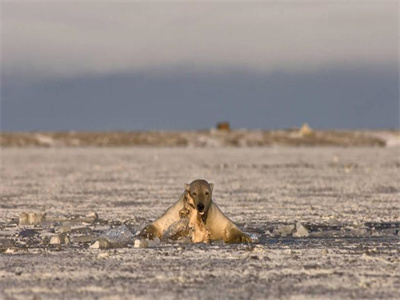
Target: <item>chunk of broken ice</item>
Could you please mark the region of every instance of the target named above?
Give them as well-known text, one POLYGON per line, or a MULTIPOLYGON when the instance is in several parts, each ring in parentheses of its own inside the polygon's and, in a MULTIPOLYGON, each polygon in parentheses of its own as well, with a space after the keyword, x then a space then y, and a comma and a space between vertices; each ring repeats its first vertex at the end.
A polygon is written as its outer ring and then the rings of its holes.
POLYGON ((127 225, 123 225, 118 227, 109 229, 102 232, 101 237, 106 238, 110 243, 115 244, 121 246, 127 245, 128 243, 132 242, 135 235, 125 226, 127 225))
POLYGON ((90 246, 90 248, 95 249, 107 249, 112 247, 112 246, 107 239, 103 238, 100 238, 94 243, 90 246))
POLYGON ((70 242, 70 237, 65 234, 57 234, 52 236, 49 242, 49 244, 69 244, 70 242))
POLYGON ((145 239, 136 239, 134 242, 134 248, 146 248, 150 247, 151 248, 156 247, 160 244, 160 240, 158 237, 153 240, 145 239))
POLYGON ((251 237, 252 242, 258 242, 259 240, 260 235, 255 233, 251 233, 253 234, 250 234, 250 239, 251 237))
POLYGON ((162 240, 164 241, 168 241, 170 240, 175 241, 184 239, 190 235, 189 220, 188 218, 184 218, 177 221, 175 222, 169 226, 167 230, 163 233, 162 240))
POLYGON ((146 240, 136 239, 134 242, 134 248, 147 248, 148 246, 148 244, 146 240))
POLYGON ((296 225, 296 230, 293 234, 294 237, 308 237, 309 235, 309 233, 307 229, 299 222, 297 222, 296 225))
POLYGON ((282 225, 277 228, 276 227, 273 231, 273 235, 279 237, 284 237, 292 235, 293 230, 295 229, 295 225, 289 224, 291 225, 282 225))

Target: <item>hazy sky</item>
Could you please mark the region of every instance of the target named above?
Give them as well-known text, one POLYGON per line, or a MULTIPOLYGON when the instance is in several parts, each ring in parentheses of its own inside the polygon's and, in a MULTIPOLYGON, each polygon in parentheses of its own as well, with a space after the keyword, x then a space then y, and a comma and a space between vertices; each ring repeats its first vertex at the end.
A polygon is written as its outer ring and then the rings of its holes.
POLYGON ((139 3, 98 1, 10 2, 1 3, 1 129, 6 130, 125 130, 210 128, 218 121, 229 120, 233 127, 250 128, 283 128, 299 126, 305 121, 315 128, 374 128, 399 127, 398 26, 398 2, 321 1, 265 2, 204 2, 200 3, 168 2, 139 3))

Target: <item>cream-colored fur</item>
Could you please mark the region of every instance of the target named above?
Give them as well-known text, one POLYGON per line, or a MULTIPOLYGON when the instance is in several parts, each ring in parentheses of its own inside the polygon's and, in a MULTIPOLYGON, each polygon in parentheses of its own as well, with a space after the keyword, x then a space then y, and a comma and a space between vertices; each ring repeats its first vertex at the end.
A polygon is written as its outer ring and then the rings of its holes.
POLYGON ((227 243, 248 242, 252 242, 251 238, 242 232, 229 218, 224 215, 217 205, 213 202, 207 214, 205 225, 209 229, 210 233, 210 240, 222 240, 227 243))
POLYGON ((180 211, 184 208, 185 204, 184 202, 185 200, 185 194, 183 194, 178 201, 163 214, 160 218, 156 220, 148 226, 154 226, 155 232, 154 232, 157 237, 161 238, 164 232, 174 223, 180 220, 180 211))
POLYGON ((181 215, 187 212, 187 216, 189 219, 189 226, 191 237, 192 242, 197 243, 203 242, 204 243, 209 243, 210 239, 210 232, 202 220, 201 216, 195 208, 195 204, 193 199, 186 191, 185 207, 184 205, 183 212, 181 209, 181 215))
MULTIPOLYGON (((171 207, 158 219, 144 228, 140 235, 150 238, 158 237, 161 238, 166 230, 173 224, 181 219, 182 214, 182 210, 188 209, 185 201, 191 202, 193 206, 189 210, 189 225, 192 229, 192 242, 208 242, 208 235, 210 240, 222 240, 227 243, 252 242, 251 238, 242 232, 229 218, 225 216, 216 204, 211 200, 208 210, 202 216, 197 212, 193 197, 190 194, 190 185, 186 185, 186 190, 177 202, 171 207)), ((191 183, 191 185, 196 182, 196 188, 203 188, 212 191, 212 185, 203 180, 198 180, 191 183)))

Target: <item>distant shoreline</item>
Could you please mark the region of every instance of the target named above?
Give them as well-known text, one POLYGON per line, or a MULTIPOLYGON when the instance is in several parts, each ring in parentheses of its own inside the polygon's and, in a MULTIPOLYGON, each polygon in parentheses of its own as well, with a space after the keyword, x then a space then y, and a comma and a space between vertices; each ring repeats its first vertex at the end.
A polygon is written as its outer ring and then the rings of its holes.
POLYGON ((350 147, 354 146, 369 147, 400 146, 400 130, 314 130, 308 128, 280 130, 220 130, 216 129, 193 131, 127 131, 81 132, 70 131, 58 132, 0 132, 0 147, 120 147, 141 146, 164 147, 252 147, 279 146, 337 146, 350 147))

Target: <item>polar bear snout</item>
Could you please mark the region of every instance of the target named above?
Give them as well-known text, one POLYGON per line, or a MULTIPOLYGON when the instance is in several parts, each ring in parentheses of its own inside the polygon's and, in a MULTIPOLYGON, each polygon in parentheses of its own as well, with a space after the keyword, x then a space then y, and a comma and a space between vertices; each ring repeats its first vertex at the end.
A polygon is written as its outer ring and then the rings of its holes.
POLYGON ((199 203, 198 205, 197 203, 197 209, 199 212, 203 212, 205 207, 203 203, 199 203))

